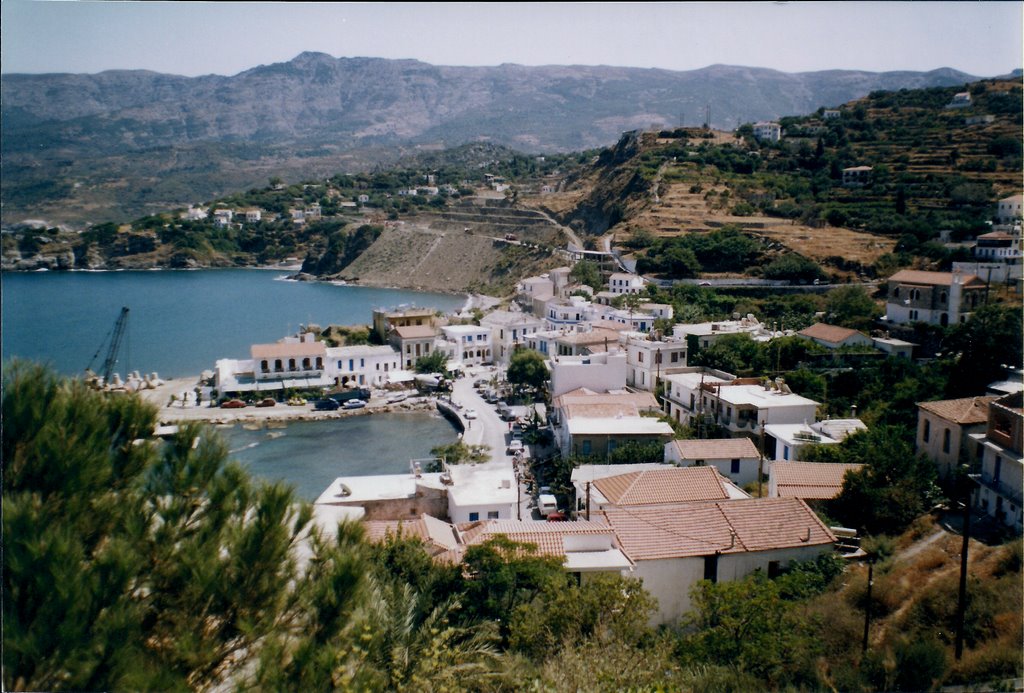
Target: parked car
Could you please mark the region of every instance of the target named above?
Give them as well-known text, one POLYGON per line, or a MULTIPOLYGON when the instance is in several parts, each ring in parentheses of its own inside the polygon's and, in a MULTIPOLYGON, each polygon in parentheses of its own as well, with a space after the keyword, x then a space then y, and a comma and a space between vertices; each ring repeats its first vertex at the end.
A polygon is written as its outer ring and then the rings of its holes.
POLYGON ((519 453, 523 452, 525 448, 522 440, 518 439, 512 439, 509 443, 507 450, 508 453, 511 454, 519 453))
POLYGON ((308 402, 302 397, 296 396, 288 399, 288 406, 303 406, 308 402))
POLYGON ((233 409, 240 408, 244 408, 247 406, 245 402, 239 399, 232 399, 222 403, 221 408, 233 409))
POLYGON ((489 381, 486 379, 481 378, 473 382, 473 387, 477 389, 482 389, 486 387, 489 381))
POLYGON ((346 409, 357 409, 365 407, 367 404, 366 402, 360 399, 351 399, 344 403, 343 408, 346 409))
POLYGON ((477 414, 474 409, 466 409, 463 414, 466 419, 477 419, 477 414))
POLYGON ((316 410, 327 411, 332 411, 337 410, 341 407, 340 403, 332 399, 323 399, 315 402, 314 407, 316 410))
POLYGON ((254 405, 257 407, 274 407, 277 403, 275 399, 269 397, 261 400, 254 405))

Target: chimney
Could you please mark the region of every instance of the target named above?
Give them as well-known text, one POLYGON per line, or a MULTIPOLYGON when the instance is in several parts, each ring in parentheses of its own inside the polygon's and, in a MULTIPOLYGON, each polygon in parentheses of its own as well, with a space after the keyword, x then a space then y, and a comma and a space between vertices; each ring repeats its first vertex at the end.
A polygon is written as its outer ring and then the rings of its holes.
POLYGON ((851 405, 850 414, 851 414, 851 418, 857 418, 857 405, 853 404, 855 405, 851 405))

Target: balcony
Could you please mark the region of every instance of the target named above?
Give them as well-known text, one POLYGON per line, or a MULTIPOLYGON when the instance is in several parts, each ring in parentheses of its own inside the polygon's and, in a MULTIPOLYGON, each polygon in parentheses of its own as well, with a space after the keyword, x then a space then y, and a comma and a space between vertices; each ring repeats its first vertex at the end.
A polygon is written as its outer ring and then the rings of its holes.
POLYGON ((982 474, 977 479, 979 484, 991 490, 1019 507, 1024 506, 1024 499, 1020 488, 1014 488, 1000 480, 995 480, 988 474, 982 474))

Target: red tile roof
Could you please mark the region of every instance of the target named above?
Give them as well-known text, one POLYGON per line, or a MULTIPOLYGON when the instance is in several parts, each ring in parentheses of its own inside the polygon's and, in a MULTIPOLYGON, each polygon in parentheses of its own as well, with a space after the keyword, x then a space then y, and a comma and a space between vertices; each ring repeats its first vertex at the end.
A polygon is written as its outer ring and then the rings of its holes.
POLYGON ((919 408, 949 421, 963 425, 977 424, 987 422, 989 405, 996 397, 980 397, 924 402, 918 403, 919 408))
POLYGON ((483 522, 470 523, 459 526, 463 545, 468 546, 481 544, 498 535, 502 535, 515 542, 532 544, 537 547, 536 554, 544 556, 565 556, 564 541, 565 536, 592 535, 607 535, 612 532, 606 523, 597 521, 557 522, 549 522, 506 520, 491 520, 483 522))
POLYGON ((812 339, 817 339, 831 343, 840 344, 845 341, 860 335, 866 339, 867 337, 856 330, 822 323, 817 323, 798 332, 797 334, 812 339))
MULTIPOLYGON (((954 274, 949 272, 938 272, 914 270, 901 270, 889 277, 889 281, 934 286, 952 286, 954 274)), ((972 274, 963 274, 962 277, 964 285, 976 285, 983 286, 984 282, 972 274)))
POLYGON ((716 439, 689 439, 672 441, 683 460, 706 460, 755 458, 759 457, 758 449, 750 438, 742 437, 738 438, 716 439))
POLYGON ((635 472, 594 480, 593 485, 609 502, 617 506, 632 506, 726 499, 730 497, 724 487, 722 478, 714 467, 680 467, 635 472))
POLYGON ((841 490, 846 472, 859 470, 863 465, 851 464, 777 461, 773 463, 770 472, 778 497, 783 498, 824 499, 834 498, 841 490))
POLYGON ((602 512, 614 530, 623 552, 633 561, 695 557, 718 553, 727 554, 829 544, 835 542, 835 537, 802 500, 789 498, 720 501, 695 504, 682 504, 652 508, 609 508, 602 512))

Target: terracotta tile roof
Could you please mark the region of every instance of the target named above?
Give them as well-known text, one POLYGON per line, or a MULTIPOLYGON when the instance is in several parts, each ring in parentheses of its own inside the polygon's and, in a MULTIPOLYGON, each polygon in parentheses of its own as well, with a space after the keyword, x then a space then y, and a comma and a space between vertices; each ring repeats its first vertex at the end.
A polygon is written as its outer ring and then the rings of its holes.
POLYGON ((251 354, 253 359, 274 358, 288 358, 314 356, 325 356, 326 348, 323 342, 308 342, 286 343, 280 342, 271 344, 256 344, 251 346, 251 354))
POLYGON ((659 408, 657 401, 653 394, 649 392, 631 392, 623 391, 599 393, 584 388, 580 388, 560 395, 555 401, 555 407, 566 407, 572 405, 617 405, 630 406, 640 410, 651 410, 659 408))
POLYGON ((481 544, 498 535, 503 535, 513 542, 534 544, 537 548, 536 554, 544 556, 565 556, 564 540, 566 536, 597 535, 611 535, 611 530, 607 524, 601 521, 549 522, 506 520, 491 520, 460 525, 462 544, 466 547, 481 544))
POLYGON ((835 542, 835 537, 801 499, 784 498, 735 500, 695 504, 682 504, 652 508, 610 508, 602 512, 614 530, 623 551, 631 561, 666 559, 710 555, 717 552, 727 554, 829 544, 835 542))
MULTIPOLYGON (((917 284, 933 286, 951 286, 953 282, 953 273, 947 272, 937 272, 914 270, 902 270, 890 276, 889 281, 901 282, 911 284, 917 284)), ((964 285, 978 285, 983 286, 984 282, 974 275, 970 274, 962 275, 964 285)))
POLYGON ((730 459, 759 457, 758 449, 750 438, 741 437, 739 438, 715 439, 698 439, 676 440, 672 441, 683 460, 714 459, 730 459))
POLYGON ((571 403, 563 407, 568 418, 613 418, 618 416, 627 417, 638 417, 640 413, 636 405, 631 402, 601 403, 579 402, 581 403, 571 403))
POLYGON ((849 471, 859 470, 863 465, 849 464, 802 462, 787 462, 779 461, 772 464, 770 474, 779 498, 827 499, 834 498, 841 491, 845 474, 849 471))
POLYGON ((729 497, 719 473, 714 467, 681 467, 641 471, 594 480, 593 484, 609 502, 617 506, 633 506, 713 500, 723 500, 729 497))
POLYGON ((798 332, 799 335, 813 339, 819 339, 827 342, 839 344, 846 340, 859 335, 866 337, 856 330, 822 323, 817 323, 798 332))
POLYGON ((428 515, 424 515, 414 520, 389 520, 363 521, 367 541, 374 543, 382 543, 390 536, 401 536, 405 538, 413 538, 421 540, 427 548, 428 553, 435 554, 456 548, 458 544, 453 525, 428 515))
POLYGON ((980 397, 924 402, 917 403, 919 408, 949 421, 963 425, 987 423, 989 404, 998 398, 992 396, 980 397))

